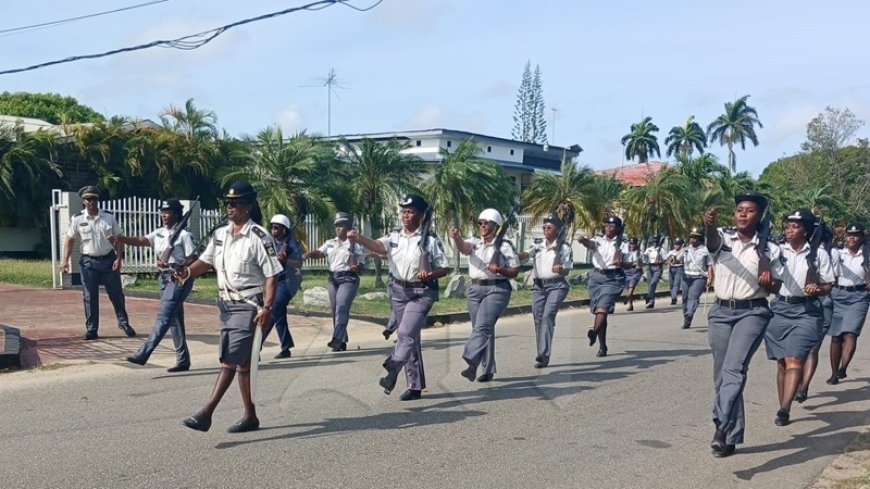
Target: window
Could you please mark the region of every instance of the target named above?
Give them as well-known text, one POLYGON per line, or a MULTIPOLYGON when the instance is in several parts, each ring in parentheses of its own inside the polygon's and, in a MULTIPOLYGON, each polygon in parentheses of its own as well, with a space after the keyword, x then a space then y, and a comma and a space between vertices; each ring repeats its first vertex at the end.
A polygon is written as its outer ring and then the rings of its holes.
POLYGON ((447 146, 448 148, 452 147, 452 141, 450 140, 447 141, 447 146))
POLYGON ((420 140, 416 140, 416 147, 421 147, 422 145, 422 141, 420 140))
POLYGON ((513 156, 514 154, 514 149, 510 149, 510 155, 513 156))
POLYGON ((492 152, 492 146, 487 146, 487 152, 490 153, 492 152))

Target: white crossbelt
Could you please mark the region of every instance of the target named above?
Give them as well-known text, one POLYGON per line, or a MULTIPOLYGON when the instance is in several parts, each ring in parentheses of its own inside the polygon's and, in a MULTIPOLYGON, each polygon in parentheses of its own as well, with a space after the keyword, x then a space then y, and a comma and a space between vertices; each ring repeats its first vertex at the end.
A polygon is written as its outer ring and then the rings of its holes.
POLYGON ((238 302, 245 301, 251 297, 263 293, 263 287, 254 287, 241 291, 219 290, 219 295, 222 300, 227 301, 234 301, 238 302))

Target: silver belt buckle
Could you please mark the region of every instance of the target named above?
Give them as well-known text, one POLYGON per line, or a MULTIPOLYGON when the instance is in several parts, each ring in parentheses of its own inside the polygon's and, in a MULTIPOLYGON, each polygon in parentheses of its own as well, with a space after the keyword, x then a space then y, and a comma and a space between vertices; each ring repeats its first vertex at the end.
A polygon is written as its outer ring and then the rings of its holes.
POLYGON ((727 302, 729 302, 729 306, 732 310, 736 309, 737 301, 737 300, 732 299, 727 302))

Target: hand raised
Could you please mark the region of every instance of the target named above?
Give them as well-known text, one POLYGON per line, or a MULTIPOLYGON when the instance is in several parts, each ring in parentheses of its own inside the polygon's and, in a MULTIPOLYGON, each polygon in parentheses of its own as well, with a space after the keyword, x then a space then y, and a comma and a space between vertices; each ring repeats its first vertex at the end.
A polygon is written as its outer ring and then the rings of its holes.
POLYGON ((703 219, 705 226, 711 227, 715 225, 717 220, 717 211, 711 208, 706 211, 703 219))

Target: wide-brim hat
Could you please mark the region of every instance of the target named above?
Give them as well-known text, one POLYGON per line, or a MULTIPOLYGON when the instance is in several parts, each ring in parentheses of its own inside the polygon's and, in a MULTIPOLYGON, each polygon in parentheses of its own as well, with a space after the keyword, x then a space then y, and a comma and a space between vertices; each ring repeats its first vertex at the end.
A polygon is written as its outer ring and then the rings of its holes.
POLYGON ((745 201, 750 201, 756 203, 762 211, 767 207, 768 203, 768 199, 764 196, 758 192, 753 190, 749 190, 739 194, 735 196, 734 201, 735 201, 735 205, 745 201))
POLYGON ((81 188, 78 192, 78 195, 82 198, 93 198, 100 199, 100 194, 99 189, 95 186, 90 186, 90 185, 81 188))
POLYGON ((224 196, 224 200, 237 200, 251 203, 257 200, 257 193, 253 187, 249 182, 240 181, 232 183, 224 196))

